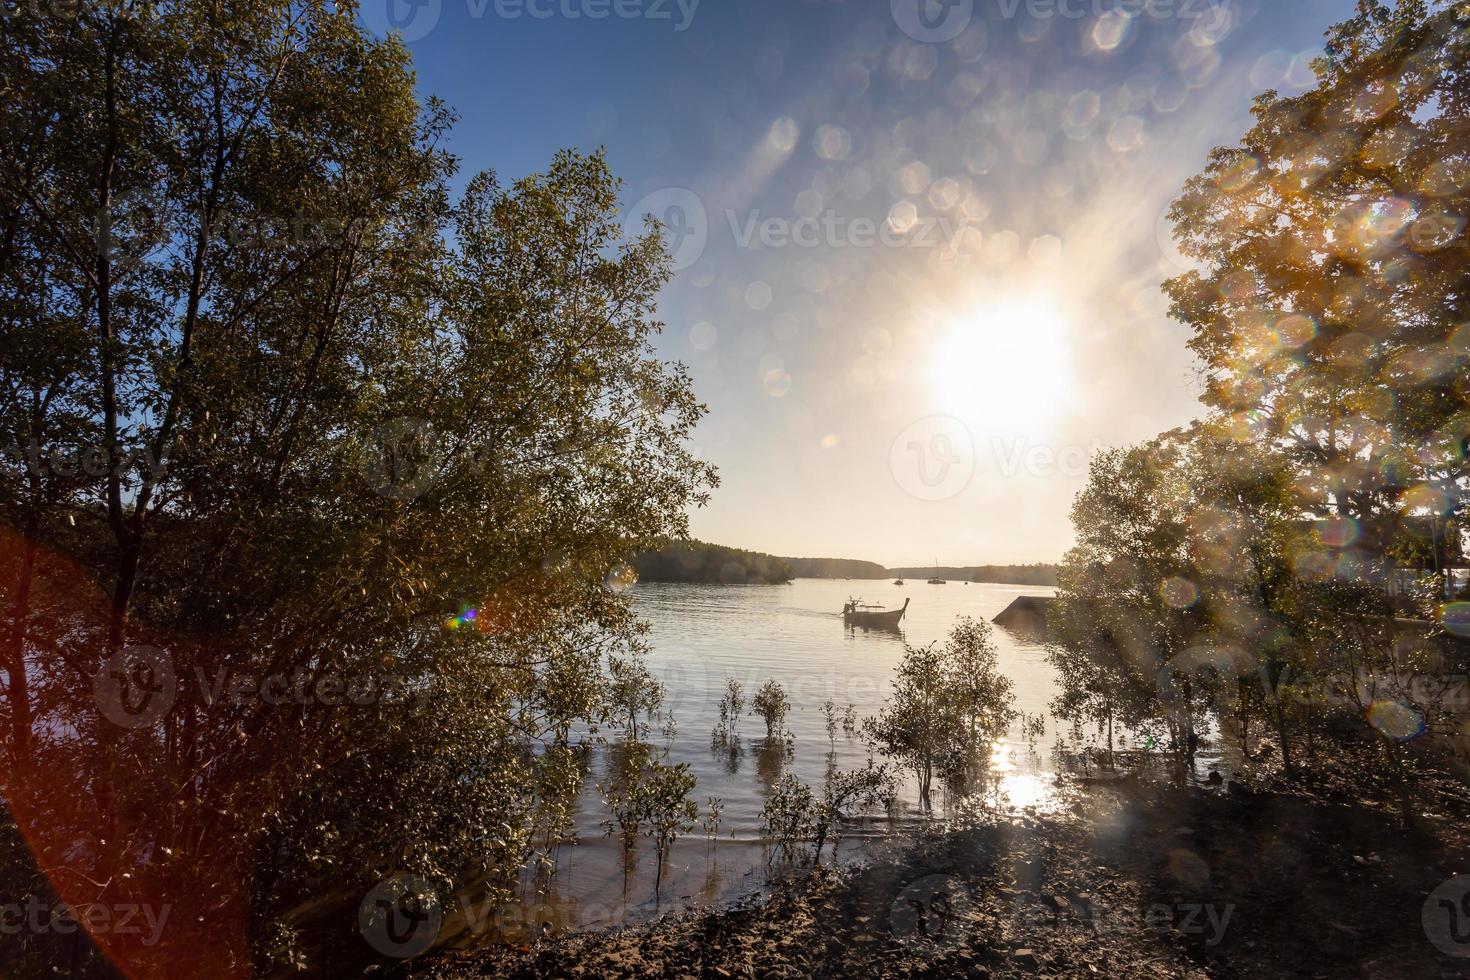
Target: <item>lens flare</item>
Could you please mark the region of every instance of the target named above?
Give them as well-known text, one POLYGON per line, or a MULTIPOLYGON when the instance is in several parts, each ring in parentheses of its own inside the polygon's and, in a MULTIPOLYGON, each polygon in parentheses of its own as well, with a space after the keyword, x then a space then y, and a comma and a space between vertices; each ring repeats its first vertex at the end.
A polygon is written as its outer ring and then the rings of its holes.
POLYGON ((1441 609, 1441 624, 1446 631, 1457 637, 1470 639, 1470 602, 1458 601, 1445 604, 1441 609))
POLYGON ((445 628, 451 630, 456 630, 464 626, 469 625, 474 623, 478 616, 478 610, 468 606, 464 606, 458 615, 448 618, 444 623, 445 628))
POLYGON ((1396 740, 1405 742, 1413 740, 1426 731, 1425 717, 1415 708, 1397 701, 1383 699, 1375 701, 1368 707, 1367 714, 1369 723, 1385 735, 1396 740))

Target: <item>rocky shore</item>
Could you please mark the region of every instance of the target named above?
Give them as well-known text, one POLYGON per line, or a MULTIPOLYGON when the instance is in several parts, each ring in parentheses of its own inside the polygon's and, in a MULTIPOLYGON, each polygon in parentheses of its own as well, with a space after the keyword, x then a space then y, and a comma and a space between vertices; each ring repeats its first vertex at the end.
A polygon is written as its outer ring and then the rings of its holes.
POLYGON ((554 938, 532 948, 500 946, 415 961, 406 974, 457 979, 475 977, 1022 977, 1465 977, 1470 971, 1470 922, 1453 921, 1456 875, 1470 875, 1470 861, 1455 822, 1411 832, 1386 825, 1383 812, 1271 794, 1202 792, 1132 782, 1081 791, 1064 816, 1036 816, 963 830, 925 832, 862 868, 843 872, 815 869, 746 908, 687 911, 635 929, 554 938))

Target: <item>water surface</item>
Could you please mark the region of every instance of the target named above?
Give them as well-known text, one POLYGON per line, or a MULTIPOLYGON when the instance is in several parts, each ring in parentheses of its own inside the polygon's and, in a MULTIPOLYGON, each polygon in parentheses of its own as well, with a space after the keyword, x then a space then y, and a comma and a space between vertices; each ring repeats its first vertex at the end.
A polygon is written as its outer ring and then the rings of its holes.
MULTIPOLYGON (((710 842, 699 828, 676 844, 655 896, 653 847, 644 839, 627 869, 615 839, 604 836, 607 815, 594 786, 605 771, 604 759, 596 758, 576 816, 577 842, 561 847, 551 887, 529 888, 522 908, 507 909, 503 917, 548 920, 554 929, 607 927, 694 903, 717 904, 754 892, 766 882, 768 854, 759 832, 761 807, 782 773, 792 773, 819 792, 829 764, 857 769, 866 762, 866 747, 840 733, 830 743, 821 704, 853 705, 861 718, 878 713, 906 644, 941 642, 961 616, 989 621, 1019 595, 1052 595, 1045 587, 952 583, 942 586, 913 583, 802 579, 785 586, 715 586, 642 583, 633 589, 636 611, 651 625, 649 668, 664 684, 677 729, 671 739, 653 736, 674 763, 688 763, 699 781, 694 794, 703 815, 708 797, 721 797, 725 809, 717 841, 710 842), (747 706, 760 685, 772 678, 785 688, 793 706, 785 724, 795 737, 794 754, 762 749, 766 730, 759 716, 741 718, 742 752, 712 751, 711 738, 726 680, 732 676, 745 687, 747 706), (912 599, 900 633, 845 629, 840 613, 849 596, 893 609, 912 599)), ((1013 681, 1018 711, 1044 715, 1057 685, 1039 637, 991 626, 1002 671, 1013 681)), ((1013 807, 1042 802, 1051 784, 1044 739, 1033 748, 1024 741, 1018 724, 996 753, 1002 790, 1013 807)), ((858 858, 863 840, 885 825, 877 818, 846 841, 844 860, 858 858)))

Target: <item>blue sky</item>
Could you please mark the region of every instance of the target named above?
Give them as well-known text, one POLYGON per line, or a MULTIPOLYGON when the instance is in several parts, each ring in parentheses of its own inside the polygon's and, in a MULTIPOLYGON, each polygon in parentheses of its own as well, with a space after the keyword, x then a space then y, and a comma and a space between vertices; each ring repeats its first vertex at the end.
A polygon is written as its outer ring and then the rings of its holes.
POLYGON ((677 276, 661 300, 661 354, 687 363, 711 414, 697 434, 698 449, 720 467, 723 486, 692 523, 706 540, 783 554, 860 557, 891 563, 1055 561, 1072 541, 1067 515, 1092 449, 1142 440, 1199 414, 1186 329, 1168 320, 1158 284, 1183 270, 1160 215, 1212 146, 1235 142, 1249 125, 1249 100, 1267 86, 1294 93, 1314 83, 1308 67, 1328 26, 1352 13, 1351 0, 689 0, 419 0, 368 0, 359 15, 375 31, 397 24, 414 55, 422 93, 441 96, 462 115, 451 142, 466 174, 492 167, 507 181, 542 168, 559 147, 606 148, 627 200, 682 226, 677 276))

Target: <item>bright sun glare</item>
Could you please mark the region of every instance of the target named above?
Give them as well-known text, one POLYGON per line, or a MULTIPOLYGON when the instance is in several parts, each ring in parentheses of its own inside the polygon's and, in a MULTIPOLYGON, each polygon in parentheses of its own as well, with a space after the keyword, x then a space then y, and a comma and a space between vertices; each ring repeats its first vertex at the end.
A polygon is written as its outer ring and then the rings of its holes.
POLYGON ((929 375, 942 410, 985 432, 1011 434, 1034 434, 1045 430, 1060 414, 1071 398, 1072 378, 1067 320, 1056 306, 1042 297, 985 305, 949 324, 934 348, 929 375))

